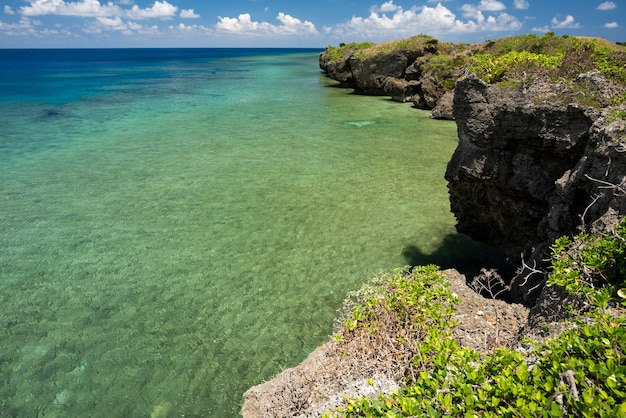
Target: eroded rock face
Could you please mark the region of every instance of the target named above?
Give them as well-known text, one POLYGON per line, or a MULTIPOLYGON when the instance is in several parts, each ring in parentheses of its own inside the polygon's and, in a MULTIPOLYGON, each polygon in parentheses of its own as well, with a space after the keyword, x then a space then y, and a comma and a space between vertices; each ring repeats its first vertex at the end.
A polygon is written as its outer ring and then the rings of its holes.
POLYGON ((386 95, 385 86, 388 80, 400 80, 405 81, 404 77, 406 69, 415 59, 415 54, 411 54, 404 51, 394 51, 394 52, 382 55, 372 58, 359 58, 352 56, 349 61, 353 76, 354 82, 354 87, 358 92, 368 95, 386 95))
MULTIPOLYGON (((366 58, 359 57, 356 53, 346 53, 341 59, 331 59, 328 53, 321 53, 319 61, 320 68, 326 72, 330 78, 340 82, 342 87, 353 88, 358 94, 390 96, 392 100, 399 102, 412 102, 418 108, 428 110, 434 109, 446 91, 435 79, 423 72, 422 66, 425 61, 418 58, 431 56, 436 53, 436 46, 427 46, 422 49, 408 50, 399 50, 366 58)), ((452 118, 452 113, 444 106, 434 116, 442 119, 447 118, 452 118)))
POLYGON ((334 80, 340 82, 342 87, 352 87, 354 82, 350 65, 350 58, 352 54, 346 55, 343 59, 337 60, 331 60, 329 54, 321 53, 319 57, 319 65, 322 70, 326 72, 329 77, 334 80))
MULTIPOLYGON (((453 110, 458 129, 459 145, 448 165, 446 175, 449 185, 451 208, 458 221, 457 230, 502 250, 513 260, 526 260, 527 264, 537 267, 545 257, 549 245, 557 237, 574 233, 606 218, 611 213, 625 213, 626 138, 622 119, 615 119, 616 109, 598 110, 564 102, 562 98, 566 87, 546 83, 533 86, 532 93, 488 85, 472 76, 457 82, 453 110)), ((537 297, 545 277, 522 269, 511 287, 514 299, 531 305, 537 297)))

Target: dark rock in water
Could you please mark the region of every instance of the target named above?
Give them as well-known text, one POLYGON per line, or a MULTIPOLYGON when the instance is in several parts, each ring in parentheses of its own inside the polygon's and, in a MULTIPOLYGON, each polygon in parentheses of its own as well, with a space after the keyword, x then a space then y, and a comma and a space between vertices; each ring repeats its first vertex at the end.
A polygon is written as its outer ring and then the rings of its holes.
POLYGON ((385 88, 386 81, 389 79, 403 79, 406 68, 411 64, 411 58, 416 59, 406 54, 404 51, 394 51, 393 53, 376 56, 372 58, 358 58, 353 55, 350 59, 350 66, 353 76, 356 90, 360 93, 370 95, 387 95, 385 88))
POLYGON ((63 111, 58 108, 46 108, 41 111, 40 115, 40 119, 45 119, 54 118, 65 117, 66 115, 63 111))
POLYGON ((431 113, 431 117, 435 119, 445 119, 450 120, 454 119, 453 111, 454 91, 447 91, 443 96, 439 98, 436 105, 433 109, 431 113))
POLYGON ((321 69, 325 71, 330 78, 339 82, 340 82, 342 87, 353 87, 354 82, 349 59, 352 54, 348 54, 343 58, 339 60, 331 60, 331 57, 326 54, 322 53, 319 58, 319 65, 321 69))

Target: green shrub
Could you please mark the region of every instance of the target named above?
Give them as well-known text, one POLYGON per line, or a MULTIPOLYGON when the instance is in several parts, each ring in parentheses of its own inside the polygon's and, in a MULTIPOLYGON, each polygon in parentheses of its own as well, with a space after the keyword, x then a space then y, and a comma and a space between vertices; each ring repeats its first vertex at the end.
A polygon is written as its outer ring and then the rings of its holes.
POLYGON ((421 372, 416 383, 391 394, 382 394, 377 398, 348 399, 347 404, 335 412, 333 416, 356 417, 406 417, 410 416, 439 417, 556 417, 567 416, 590 417, 626 417, 626 409, 626 321, 622 318, 615 321, 605 316, 595 316, 596 323, 567 331, 558 338, 547 342, 533 352, 537 359, 531 361, 518 352, 503 349, 483 358, 475 351, 459 347, 451 340, 430 341, 428 350, 436 349, 430 370, 421 372))
POLYGON ((416 267, 411 273, 407 268, 397 269, 392 274, 384 273, 374 278, 371 283, 358 291, 350 293, 345 305, 347 310, 342 321, 345 328, 339 332, 352 332, 358 328, 377 329, 381 310, 392 313, 394 318, 403 321, 409 321, 413 324, 412 329, 413 333, 423 337, 431 332, 449 328, 451 324, 449 320, 454 310, 454 305, 457 301, 448 288, 448 284, 439 268, 433 265, 416 267))
POLYGON ((374 44, 373 42, 369 42, 357 43, 353 42, 348 44, 343 44, 339 47, 327 46, 325 53, 328 55, 330 61, 334 61, 339 60, 345 57, 349 54, 372 47, 374 44))
POLYGON ((596 49, 595 55, 596 59, 596 65, 601 72, 608 78, 616 80, 623 83, 626 83, 626 67, 623 62, 626 62, 626 52, 622 51, 617 51, 613 48, 604 46, 596 49))
POLYGON ((617 289, 626 276, 626 219, 621 221, 614 233, 598 237, 580 235, 572 239, 565 237, 556 240, 553 246, 553 266, 548 285, 559 285, 578 296, 584 296, 600 309, 591 311, 579 318, 576 325, 555 338, 533 347, 527 347, 518 351, 501 348, 487 356, 470 349, 460 347, 452 337, 451 329, 455 324, 448 319, 455 305, 444 302, 451 296, 437 269, 432 266, 418 269, 416 274, 398 271, 391 275, 386 275, 373 286, 365 287, 354 301, 355 313, 347 317, 356 322, 348 324, 348 329, 369 329, 367 324, 378 319, 373 306, 383 306, 417 328, 422 327, 428 331, 423 333, 412 362, 418 373, 407 386, 390 394, 382 394, 376 398, 346 398, 346 404, 323 416, 369 417, 626 417, 626 317, 606 310, 610 298, 626 298, 626 288, 617 289))
POLYGON ((525 71, 531 72, 539 68, 552 69, 557 68, 563 60, 564 54, 560 53, 552 55, 541 54, 525 51, 511 51, 501 55, 497 55, 485 53, 476 54, 471 57, 470 66, 470 70, 487 83, 495 83, 503 80, 505 75, 511 73, 521 73, 525 71))
POLYGON ((623 299, 618 296, 618 290, 626 288, 626 217, 618 225, 613 233, 598 237, 587 234, 581 234, 575 237, 573 241, 565 236, 556 240, 552 247, 553 253, 553 259, 547 285, 551 286, 558 285, 576 297, 583 298, 601 308, 605 308, 607 303, 611 300, 624 303, 623 299))
POLYGON ((455 72, 457 72, 459 67, 463 65, 464 60, 460 57, 456 57, 449 54, 435 54, 424 61, 423 68, 424 72, 430 74, 442 85, 448 90, 450 90, 454 87, 456 80, 455 72))

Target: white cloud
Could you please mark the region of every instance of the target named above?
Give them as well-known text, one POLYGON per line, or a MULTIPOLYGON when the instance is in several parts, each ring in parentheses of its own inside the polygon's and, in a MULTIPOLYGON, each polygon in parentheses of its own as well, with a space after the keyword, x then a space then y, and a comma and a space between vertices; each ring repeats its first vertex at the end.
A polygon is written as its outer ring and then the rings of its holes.
POLYGON ((551 21, 552 25, 553 28, 560 29, 575 29, 580 28, 580 24, 576 22, 575 21, 574 17, 571 15, 567 15, 565 19, 563 21, 559 21, 555 16, 551 21))
POLYGON ((130 9, 125 14, 132 19, 166 18, 170 18, 175 16, 178 10, 178 7, 171 4, 166 1, 155 1, 152 7, 142 9, 135 5, 130 9))
POLYGON ((188 25, 184 23, 178 23, 180 24, 168 26, 166 34, 169 39, 201 39, 205 37, 213 34, 213 30, 203 25, 199 25, 195 24, 191 25, 188 25))
POLYGON ((528 9, 530 6, 528 1, 526 0, 514 0, 514 5, 515 9, 524 10, 528 9))
POLYGON ((479 4, 479 10, 484 11, 501 11, 506 9, 506 7, 502 2, 494 0, 482 0, 479 4))
POLYGON ((370 12, 373 13, 379 13, 394 12, 399 9, 399 6, 393 4, 393 0, 391 0, 379 6, 375 5, 370 8, 370 12))
POLYGON ((548 26, 544 26, 542 27, 533 27, 532 30, 534 32, 542 33, 546 33, 550 31, 550 29, 548 26))
POLYGON ((219 21, 216 25, 216 29, 228 32, 241 33, 250 32, 271 31, 274 26, 264 22, 260 23, 251 21, 251 14, 246 13, 240 14, 237 18, 223 17, 218 17, 219 21))
POLYGON ((597 10, 601 10, 605 11, 608 10, 612 10, 616 8, 617 6, 617 4, 615 2, 611 1, 606 1, 598 5, 597 10))
POLYGON ((461 12, 462 10, 463 12, 463 16, 467 18, 475 18, 480 12, 477 6, 475 5, 465 4, 460 7, 461 12))
POLYGON ((8 15, 14 15, 15 13, 13 9, 8 5, 5 5, 4 8, 4 13, 8 15))
POLYGON ((39 20, 29 18, 29 17, 22 16, 17 22, 11 23, 7 23, 0 21, 0 34, 3 35, 19 38, 21 37, 29 39, 45 40, 53 38, 62 39, 65 43, 70 39, 74 39, 78 37, 73 33, 66 29, 61 27, 53 28, 45 28, 39 20))
POLYGON ((117 16, 113 18, 105 17, 98 17, 97 20, 100 24, 113 30, 125 30, 127 27, 119 16, 117 16))
MULTIPOLYGON (((412 36, 418 33, 427 33, 433 35, 444 33, 464 33, 482 31, 494 31, 517 30, 523 26, 517 18, 506 13, 485 16, 476 5, 470 20, 464 21, 457 19, 456 15, 440 3, 433 7, 426 6, 405 10, 400 6, 391 7, 393 2, 388 2, 373 10, 393 9, 393 13, 384 13, 380 11, 372 11, 368 17, 355 17, 343 24, 325 28, 326 33, 335 37, 346 39, 356 38, 374 40, 412 36)), ((478 5, 487 9, 501 10, 506 7, 501 2, 484 0, 478 5)))
POLYGON ((303 22, 299 19, 283 13, 279 12, 277 19, 282 23, 281 32, 285 33, 296 34, 301 33, 316 34, 317 31, 313 23, 309 21, 305 21, 303 22))
POLYGON ((36 0, 28 2, 31 5, 20 7, 20 13, 25 16, 60 15, 82 17, 127 17, 133 19, 162 18, 174 17, 178 8, 165 1, 155 1, 151 7, 142 9, 135 5, 129 9, 124 9, 112 2, 101 4, 99 0, 83 0, 72 2, 67 2, 63 0, 36 0))
POLYGON ((126 36, 135 36, 140 35, 159 36, 161 34, 157 26, 145 26, 139 23, 129 20, 125 20, 118 16, 114 17, 98 17, 85 26, 82 30, 86 33, 100 37, 110 37, 106 34, 114 33, 113 32, 122 34, 126 36))
POLYGON ((122 9, 110 2, 104 5, 100 4, 99 0, 82 0, 78 2, 66 2, 62 0, 37 0, 30 1, 30 5, 21 7, 19 12, 24 16, 37 16, 53 14, 58 15, 88 17, 111 16, 116 16, 122 14, 122 9))
POLYGON ((247 13, 241 14, 236 18, 224 17, 219 17, 219 21, 214 27, 219 31, 233 33, 253 35, 260 34, 275 34, 280 35, 287 34, 291 35, 316 34, 318 33, 313 23, 307 21, 303 21, 281 12, 275 18, 282 24, 276 25, 266 22, 262 22, 252 21, 251 15, 247 13))
POLYGON ((200 15, 199 15, 195 13, 194 9, 183 9, 182 11, 181 9, 180 16, 182 18, 200 18, 200 15))
POLYGON ((604 28, 615 29, 613 28, 618 28, 620 27, 618 23, 616 22, 611 22, 603 25, 604 28))
POLYGON ((35 32, 35 27, 39 22, 33 21, 26 17, 21 17, 19 22, 13 23, 7 23, 0 21, 0 33, 5 33, 11 35, 16 35, 31 34, 35 32))
POLYGON ((489 12, 493 12, 506 10, 506 6, 502 3, 498 1, 492 0, 481 0, 479 4, 465 4, 460 7, 463 12, 463 17, 469 18, 480 19, 483 11, 489 12))

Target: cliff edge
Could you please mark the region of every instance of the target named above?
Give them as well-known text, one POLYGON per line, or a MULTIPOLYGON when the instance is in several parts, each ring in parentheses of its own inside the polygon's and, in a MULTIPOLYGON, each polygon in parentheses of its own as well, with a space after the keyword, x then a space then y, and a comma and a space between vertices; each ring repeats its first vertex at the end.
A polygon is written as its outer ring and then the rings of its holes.
POLYGON ((544 268, 550 245, 555 238, 614 225, 618 215, 625 213, 626 138, 624 129, 626 112, 626 48, 600 39, 561 37, 549 33, 540 37, 532 35, 508 38, 474 45, 444 43, 424 35, 382 44, 351 44, 327 48, 320 56, 320 67, 332 78, 362 94, 388 95, 395 101, 412 101, 419 109, 432 109, 432 117, 454 119, 457 125, 459 144, 446 170, 452 211, 456 217, 458 231, 501 250, 518 269, 516 277, 506 277, 510 299, 532 306, 539 295, 546 277, 544 268))
POLYGON ((532 306, 538 297, 546 280, 545 261, 550 255, 550 245, 560 236, 593 231, 599 232, 616 224, 618 215, 626 214, 626 107, 622 104, 626 91, 624 84, 611 79, 596 69, 575 75, 571 80, 553 80, 546 77, 512 87, 508 85, 491 85, 472 75, 456 82, 453 111, 457 126, 459 143, 446 171, 452 211, 457 218, 457 230, 503 251, 518 268, 517 274, 509 284, 512 300, 532 306), (595 104, 588 102, 593 96, 595 104))
MULTIPOLYGON (((549 33, 541 37, 531 35, 486 42, 480 45, 447 45, 425 35, 385 44, 351 44, 328 48, 320 56, 320 67, 341 85, 361 94, 386 95, 399 102, 412 101, 419 109, 431 109, 433 117, 456 120, 459 144, 446 169, 451 208, 457 220, 457 230, 503 251, 517 268, 514 277, 501 277, 498 271, 485 270, 475 278, 466 278, 454 270, 445 270, 443 278, 452 292, 442 299, 458 298, 451 337, 461 346, 478 351, 521 345, 522 336, 557 336, 567 325, 566 318, 589 301, 576 305, 560 286, 546 287, 550 258, 557 252, 552 248, 557 238, 584 232, 613 238, 621 245, 626 239, 614 230, 621 216, 626 215, 626 48, 595 39, 556 37, 549 33), (512 304, 479 295, 481 288, 492 296, 506 294, 512 304)), ((411 368, 422 354, 407 339, 418 325, 399 315, 400 321, 387 321, 384 309, 374 314, 376 328, 355 336, 351 325, 354 315, 343 323, 343 336, 352 335, 346 341, 332 340, 316 350, 303 363, 246 392, 242 412, 244 417, 289 416, 316 417, 343 402, 345 397, 374 397, 401 388, 406 381, 417 378, 411 368)), ((407 309, 429 302, 429 297, 407 305, 407 309)), ((626 296, 626 285, 620 272, 618 285, 626 296)), ((425 278, 409 272, 407 276, 419 283, 425 278)), ((585 275, 591 267, 579 262, 578 266, 585 275)), ((609 320, 608 329, 622 329, 609 320)), ((618 303, 615 313, 624 314, 618 303)), ((611 312, 605 305, 602 313, 611 312)))

